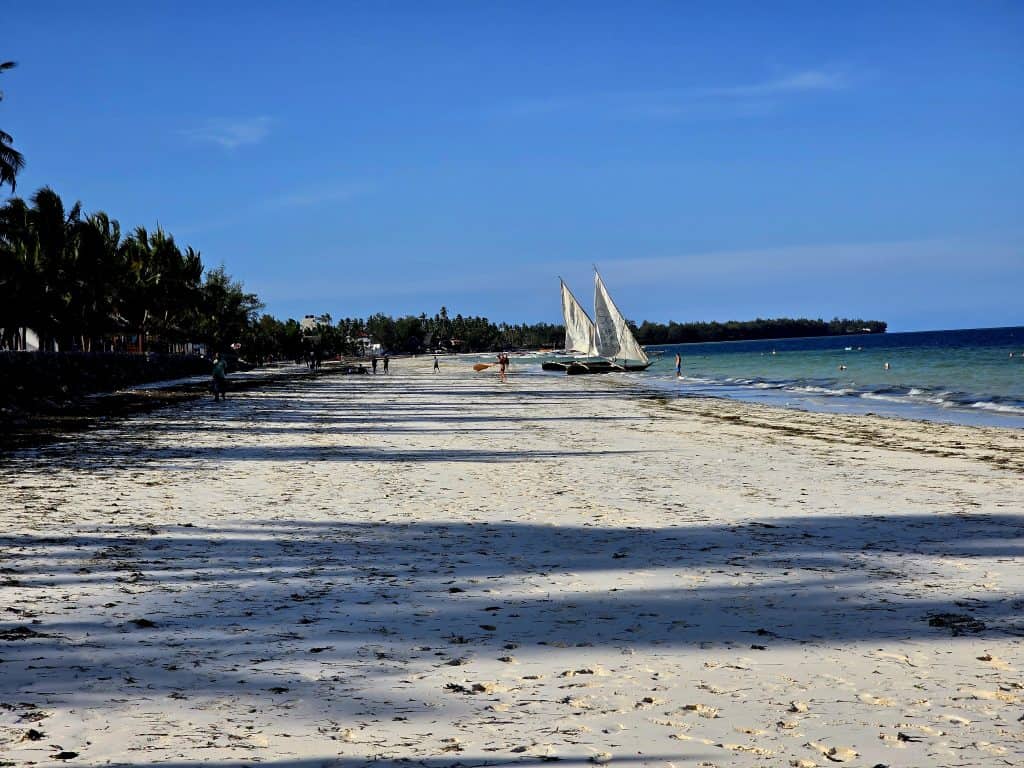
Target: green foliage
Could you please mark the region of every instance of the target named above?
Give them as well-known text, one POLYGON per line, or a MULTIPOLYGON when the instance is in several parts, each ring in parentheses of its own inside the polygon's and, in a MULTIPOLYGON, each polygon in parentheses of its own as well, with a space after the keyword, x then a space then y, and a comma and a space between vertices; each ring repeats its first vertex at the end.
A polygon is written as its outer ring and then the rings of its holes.
MULTIPOLYGON (((10 186, 12 193, 16 188, 16 176, 24 166, 24 157, 11 146, 14 138, 0 129, 0 186, 6 184, 10 186)), ((11 61, 0 62, 0 73, 13 68, 16 63, 11 61)), ((0 101, 3 101, 3 94, 0 90, 0 101)))
POLYGON ((297 360, 303 357, 308 345, 303 336, 299 323, 292 318, 283 322, 268 314, 264 314, 246 327, 240 338, 242 356, 254 363, 259 364, 272 359, 286 359, 297 360))
POLYGON ((199 293, 199 299, 193 327, 196 335, 209 343, 213 350, 226 351, 233 343, 241 344, 244 338, 253 339, 252 328, 257 324, 257 313, 264 306, 255 294, 245 292, 241 283, 233 281, 222 265, 211 271, 207 272, 199 293))
POLYGON ((560 347, 565 332, 562 326, 547 323, 510 325, 494 323, 482 316, 463 317, 460 313, 451 318, 446 307, 442 307, 433 317, 408 315, 396 319, 381 313, 373 314, 364 322, 357 319, 346 319, 339 322, 338 329, 346 337, 353 341, 364 333, 392 353, 416 354, 439 350, 451 352, 478 352, 514 348, 560 347))
POLYGON ((381 344, 384 348, 389 350, 394 348, 398 339, 395 329, 395 322, 391 317, 378 312, 366 319, 366 331, 376 342, 381 344))
POLYGON ((189 247, 182 252, 171 235, 158 227, 153 233, 140 226, 122 239, 120 224, 101 211, 83 218, 79 202, 68 209, 54 190, 45 187, 37 191, 29 202, 12 197, 0 209, 0 347, 23 348, 23 328, 31 328, 39 334, 43 349, 81 349, 124 348, 130 339, 136 351, 168 351, 188 342, 201 342, 217 348, 240 342, 254 324, 261 304, 256 296, 245 292, 221 267, 205 274, 200 254, 189 247))

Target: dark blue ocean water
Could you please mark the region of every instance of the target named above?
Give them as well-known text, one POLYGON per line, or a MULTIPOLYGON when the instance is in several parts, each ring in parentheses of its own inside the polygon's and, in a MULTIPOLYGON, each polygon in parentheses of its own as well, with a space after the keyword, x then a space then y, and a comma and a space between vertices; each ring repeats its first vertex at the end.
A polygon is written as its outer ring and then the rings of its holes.
POLYGON ((654 346, 647 348, 664 352, 637 383, 682 394, 728 397, 818 411, 877 414, 979 425, 1024 427, 1024 327, 858 335, 794 339, 654 346), (683 379, 675 379, 673 357, 678 351, 683 357, 683 379))

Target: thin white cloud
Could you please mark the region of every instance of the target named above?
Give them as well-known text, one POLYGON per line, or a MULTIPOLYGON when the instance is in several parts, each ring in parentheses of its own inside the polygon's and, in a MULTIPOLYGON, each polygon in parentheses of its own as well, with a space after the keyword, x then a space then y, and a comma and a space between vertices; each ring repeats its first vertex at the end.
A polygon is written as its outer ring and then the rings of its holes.
POLYGON ((966 259, 993 269, 1010 268, 1020 260, 1021 246, 1007 243, 937 239, 849 243, 832 243, 682 254, 678 256, 608 260, 601 264, 602 272, 615 277, 617 283, 625 285, 649 285, 653 274, 657 280, 702 281, 708 280, 759 281, 768 278, 786 280, 788 275, 801 275, 804 281, 824 275, 876 275, 882 270, 915 274, 962 269, 966 259))
POLYGON ((736 117, 756 117, 774 112, 788 100, 817 93, 840 91, 851 87, 850 78, 843 72, 809 68, 758 82, 729 85, 703 86, 645 91, 624 91, 512 102, 487 110, 488 115, 504 118, 534 118, 557 114, 582 113, 590 116, 665 119, 708 119, 736 117))
POLYGON ((267 116, 255 116, 244 118, 212 118, 198 125, 182 131, 183 135, 196 142, 217 145, 229 150, 245 145, 259 144, 269 136, 273 120, 267 116))
POLYGON ((354 183, 337 182, 297 189, 283 193, 268 200, 266 206, 272 208, 296 208, 313 207, 324 204, 346 202, 356 197, 366 189, 362 186, 354 183))
POLYGON ((756 96, 765 96, 841 90, 849 87, 849 78, 842 73, 819 70, 805 70, 781 77, 756 83, 710 88, 704 92, 715 95, 743 97, 756 96))
MULTIPOLYGON (((941 239, 789 246, 686 253, 674 257, 599 259, 598 266, 627 316, 635 320, 722 320, 780 316, 831 317, 836 314, 886 319, 893 329, 936 327, 965 318, 1015 318, 1014 287, 1021 284, 1024 243, 941 239), (970 273, 964 273, 965 259, 973 265, 970 273)), ((467 268, 458 258, 435 257, 403 262, 389 271, 376 270, 371 265, 396 261, 388 251, 357 253, 343 249, 304 256, 305 270, 292 262, 250 285, 278 312, 301 313, 328 310, 335 316, 364 316, 377 310, 395 314, 431 312, 444 303, 451 313, 482 314, 494 320, 516 321, 558 318, 557 275, 563 277, 586 305, 590 300, 594 276, 589 259, 575 257, 526 262, 513 259, 484 260, 467 268)))
POLYGON ((307 208, 312 208, 322 205, 346 203, 373 189, 370 183, 338 181, 332 181, 303 187, 297 187, 266 197, 254 200, 246 205, 235 204, 225 209, 224 214, 207 219, 180 224, 175 230, 183 236, 193 237, 198 235, 227 229, 239 226, 271 211, 307 208))

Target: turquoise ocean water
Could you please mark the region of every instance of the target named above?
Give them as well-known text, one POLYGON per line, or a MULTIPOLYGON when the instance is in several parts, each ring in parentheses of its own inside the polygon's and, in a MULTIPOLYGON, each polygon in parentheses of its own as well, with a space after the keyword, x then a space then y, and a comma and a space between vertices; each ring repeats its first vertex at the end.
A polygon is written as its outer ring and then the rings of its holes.
POLYGON ((653 346, 647 349, 663 353, 644 374, 614 374, 644 387, 681 396, 706 396, 725 397, 802 409, 846 413, 867 413, 978 425, 1024 427, 1024 327, 938 331, 777 340, 653 346), (674 354, 682 354, 683 379, 675 379, 674 354))

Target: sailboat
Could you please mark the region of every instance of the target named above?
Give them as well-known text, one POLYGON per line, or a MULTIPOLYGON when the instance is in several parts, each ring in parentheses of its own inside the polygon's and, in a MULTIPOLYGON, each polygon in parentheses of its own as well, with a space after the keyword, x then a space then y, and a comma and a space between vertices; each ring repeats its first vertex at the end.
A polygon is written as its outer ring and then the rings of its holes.
POLYGON ((625 318, 614 303, 599 273, 595 267, 594 332, 594 350, 601 359, 595 362, 587 361, 576 361, 567 368, 567 373, 571 375, 614 372, 632 372, 646 370, 651 364, 648 355, 637 341, 625 318))
POLYGON ((595 321, 591 319, 565 283, 560 278, 563 315, 566 331, 565 349, 577 357, 543 363, 542 368, 546 370, 562 370, 571 375, 641 371, 650 366, 650 361, 646 353, 636 340, 624 317, 611 298, 600 275, 595 268, 595 321))
POLYGON ((568 356, 562 359, 542 363, 542 369, 564 371, 572 364, 593 358, 592 362, 598 362, 598 354, 596 350, 596 329, 594 323, 566 284, 560 279, 561 302, 565 329, 565 338, 564 349, 568 356))

